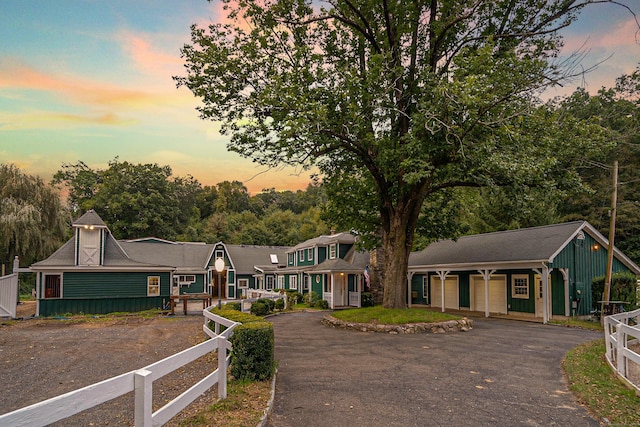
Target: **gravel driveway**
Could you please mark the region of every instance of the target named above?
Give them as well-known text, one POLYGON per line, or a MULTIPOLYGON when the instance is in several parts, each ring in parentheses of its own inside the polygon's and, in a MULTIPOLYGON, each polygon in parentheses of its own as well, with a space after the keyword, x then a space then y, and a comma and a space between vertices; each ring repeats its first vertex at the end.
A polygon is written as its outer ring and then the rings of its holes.
MULTIPOLYGON (((152 318, 126 317, 115 320, 84 321, 52 320, 28 320, 0 326, 0 382, 2 389, 0 396, 0 414, 8 412, 100 381, 142 367, 169 356, 203 341, 206 335, 202 332, 203 319, 201 315, 192 316, 158 317, 152 318)), ((217 362, 215 355, 204 357, 154 383, 154 410, 178 395, 214 370, 217 362)), ((122 397, 56 423, 60 426, 112 426, 133 426, 133 393, 122 397)), ((197 402, 171 421, 170 425, 199 408, 197 402)), ((206 393, 200 402, 215 400, 218 396, 215 387, 206 393)))

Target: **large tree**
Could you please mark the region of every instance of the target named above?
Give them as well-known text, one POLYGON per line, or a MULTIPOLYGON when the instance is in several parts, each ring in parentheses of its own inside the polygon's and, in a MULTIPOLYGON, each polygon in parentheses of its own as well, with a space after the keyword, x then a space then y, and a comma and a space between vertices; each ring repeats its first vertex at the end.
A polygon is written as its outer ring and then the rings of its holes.
POLYGON ((93 208, 105 221, 116 238, 123 239, 152 236, 172 240, 178 239, 184 236, 188 239, 194 237, 189 227, 200 218, 196 205, 198 193, 202 191, 201 185, 192 177, 173 177, 171 167, 154 164, 135 164, 127 162, 120 162, 117 158, 109 162, 109 168, 94 170, 81 161, 75 164, 63 164, 61 169, 54 176, 53 184, 65 184, 69 193, 69 205, 77 216, 93 208))
POLYGON ((384 248, 384 306, 406 307, 406 270, 416 228, 430 229, 433 236, 444 236, 455 231, 441 228, 456 224, 433 215, 434 207, 449 205, 444 194, 459 186, 483 186, 528 185, 555 191, 579 183, 573 167, 582 158, 600 148, 599 131, 570 117, 561 118, 551 109, 539 106, 539 95, 545 88, 567 78, 567 71, 554 61, 562 43, 557 31, 572 22, 583 7, 599 0, 335 0, 312 2, 305 0, 223 0, 227 20, 203 28, 192 26, 192 42, 182 48, 187 76, 176 77, 178 85, 186 86, 201 100, 200 117, 222 122, 222 132, 231 136, 228 148, 261 164, 275 167, 284 163, 318 167, 334 207, 347 209, 342 217, 351 219, 367 244, 384 248))
POLYGON ((11 164, 0 164, 0 264, 12 266, 14 256, 19 256, 23 266, 47 257, 63 243, 67 233, 69 217, 60 199, 59 193, 53 188, 47 185, 38 177, 25 174, 17 167, 11 164))

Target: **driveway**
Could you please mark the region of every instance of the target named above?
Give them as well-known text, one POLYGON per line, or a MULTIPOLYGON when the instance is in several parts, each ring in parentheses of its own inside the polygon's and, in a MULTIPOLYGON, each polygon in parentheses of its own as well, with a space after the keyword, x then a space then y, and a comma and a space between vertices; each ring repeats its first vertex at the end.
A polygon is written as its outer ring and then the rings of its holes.
POLYGON ((438 334, 397 335, 339 330, 323 326, 320 321, 326 313, 292 313, 269 318, 274 324, 276 341, 275 356, 279 363, 274 406, 267 425, 272 427, 325 426, 592 426, 600 425, 573 399, 561 370, 561 361, 567 351, 578 344, 602 337, 602 333, 542 324, 500 319, 475 319, 473 331, 438 334))

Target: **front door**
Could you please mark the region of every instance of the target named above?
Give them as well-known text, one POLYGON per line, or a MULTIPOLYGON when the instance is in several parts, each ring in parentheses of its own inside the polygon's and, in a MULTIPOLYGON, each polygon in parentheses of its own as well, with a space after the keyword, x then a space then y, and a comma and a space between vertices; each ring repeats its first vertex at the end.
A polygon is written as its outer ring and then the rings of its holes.
MULTIPOLYGON (((540 276, 536 274, 535 277, 535 317, 544 318, 544 307, 543 292, 542 294, 543 288, 542 281, 540 276)), ((549 300, 551 300, 551 296, 550 291, 548 295, 549 300)))

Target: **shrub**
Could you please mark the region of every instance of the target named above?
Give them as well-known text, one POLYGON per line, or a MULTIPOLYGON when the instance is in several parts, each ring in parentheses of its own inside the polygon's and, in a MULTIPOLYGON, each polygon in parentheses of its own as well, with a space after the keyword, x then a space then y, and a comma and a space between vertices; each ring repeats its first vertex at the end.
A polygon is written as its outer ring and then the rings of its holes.
POLYGON ((367 292, 363 292, 361 295, 361 307, 373 307, 374 305, 374 297, 373 293, 367 292))
POLYGON ((232 310, 241 311, 241 303, 239 302, 229 302, 224 305, 224 309, 230 309, 232 310))
POLYGON ((285 307, 285 300, 283 299, 279 299, 275 301, 275 309, 279 310, 283 310, 285 307))
POLYGON ((270 307, 265 301, 260 299, 253 303, 252 304, 250 310, 251 313, 257 316, 263 316, 268 315, 271 311, 270 312, 270 307))
POLYGON ((328 301, 324 300, 319 300, 315 302, 314 307, 320 309, 329 309, 329 305, 328 301))
POLYGON ((263 298, 259 299, 258 298, 258 302, 262 302, 268 305, 269 309, 269 312, 271 312, 274 310, 275 306, 275 301, 271 299, 263 298))
MULTIPOLYGON (((637 301, 637 297, 636 288, 637 284, 636 280, 636 276, 630 273, 614 273, 611 279, 610 296, 609 301, 621 301, 628 302, 630 306, 629 309, 634 309, 637 301)), ((593 279, 592 284, 592 304, 594 308, 598 309, 600 308, 598 302, 603 300, 605 276, 601 276, 593 279)))
POLYGON ((271 378, 275 370, 274 345, 274 338, 273 325, 268 322, 261 321, 240 325, 234 330, 234 334, 231 338, 232 349, 231 356, 231 366, 230 371, 236 380, 256 380, 263 381, 271 378))
POLYGON ((290 307, 303 301, 303 296, 298 291, 292 290, 287 290, 287 296, 289 304, 290 307))
POLYGON ((320 298, 317 292, 313 291, 309 293, 304 295, 303 298, 303 302, 307 303, 311 306, 313 307, 320 299, 320 298))

